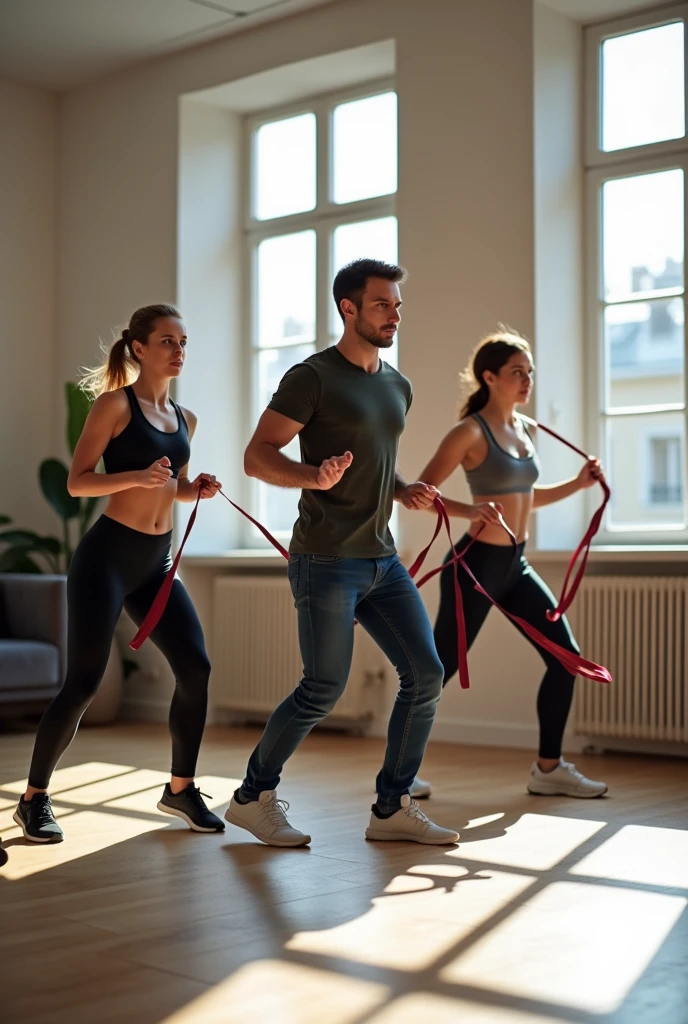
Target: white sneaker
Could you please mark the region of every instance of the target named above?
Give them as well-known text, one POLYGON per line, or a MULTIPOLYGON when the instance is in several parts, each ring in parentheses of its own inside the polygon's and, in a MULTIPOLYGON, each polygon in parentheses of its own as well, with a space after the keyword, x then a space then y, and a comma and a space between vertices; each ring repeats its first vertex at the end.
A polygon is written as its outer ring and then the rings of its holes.
POLYGON ((432 787, 429 782, 416 777, 411 786, 409 792, 410 797, 416 800, 430 797, 432 793, 432 787))
POLYGON ((575 765, 561 759, 560 763, 552 772, 543 772, 535 761, 532 767, 530 779, 527 786, 528 792, 535 795, 562 795, 580 798, 594 798, 604 795, 608 788, 605 783, 588 779, 575 769, 575 765))
POLYGON ((305 846, 311 842, 311 837, 292 827, 287 819, 286 812, 290 805, 286 801, 278 799, 275 790, 262 792, 257 800, 245 804, 239 803, 234 796, 224 816, 227 821, 248 831, 265 844, 282 847, 294 847, 305 846))
POLYGON ((401 798, 401 808, 388 818, 381 819, 371 812, 370 822, 365 834, 367 839, 382 841, 409 841, 432 845, 444 845, 458 843, 460 837, 457 832, 436 825, 422 812, 418 804, 405 793, 401 798))

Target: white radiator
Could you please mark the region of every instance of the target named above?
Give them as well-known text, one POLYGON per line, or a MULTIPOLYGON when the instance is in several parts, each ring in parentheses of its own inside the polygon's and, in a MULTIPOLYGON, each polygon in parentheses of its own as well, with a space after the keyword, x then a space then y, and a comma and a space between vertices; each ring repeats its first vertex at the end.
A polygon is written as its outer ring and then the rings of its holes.
POLYGON ((688 741, 688 655, 686 643, 688 620, 688 582, 682 577, 590 577, 584 582, 576 602, 574 620, 578 641, 584 656, 604 665, 611 671, 614 681, 609 685, 578 679, 576 686, 575 731, 582 735, 682 742, 688 741))
MULTIPOLYGON (((266 718, 297 685, 303 674, 303 665, 299 650, 296 613, 289 583, 286 577, 252 576, 217 576, 214 585, 214 629, 212 687, 211 699, 214 706, 234 712, 237 718, 266 718)), ((386 659, 360 627, 356 627, 353 660, 346 690, 329 719, 358 726, 364 725, 378 709, 384 686, 386 659)))

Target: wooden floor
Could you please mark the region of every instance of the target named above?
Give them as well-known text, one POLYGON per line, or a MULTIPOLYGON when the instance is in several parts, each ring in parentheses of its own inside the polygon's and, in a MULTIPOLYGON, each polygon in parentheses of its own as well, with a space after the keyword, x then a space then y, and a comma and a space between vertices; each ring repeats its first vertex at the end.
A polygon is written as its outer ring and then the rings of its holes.
MULTIPOLYGON (((424 806, 440 823, 460 828, 463 842, 455 849, 364 842, 373 780, 381 755, 381 742, 323 733, 310 737, 288 768, 280 795, 292 802, 291 819, 314 837, 310 850, 271 850, 230 825, 224 835, 197 835, 155 810, 170 753, 166 731, 158 726, 126 725, 80 731, 54 781, 54 805, 68 838, 58 846, 27 845, 10 819, 33 745, 31 734, 0 735, 0 830, 10 861, 0 872, 0 1017, 5 1024, 108 1024, 210 1024, 543 1024, 550 1021, 608 1024, 688 1024, 688 762, 613 756, 577 759, 580 767, 610 783, 610 797, 589 802, 525 795, 529 756, 521 752, 435 745, 428 750, 423 773, 435 783, 436 795, 424 806)), ((203 745, 201 786, 222 813, 255 741, 256 732, 211 728, 203 745)))

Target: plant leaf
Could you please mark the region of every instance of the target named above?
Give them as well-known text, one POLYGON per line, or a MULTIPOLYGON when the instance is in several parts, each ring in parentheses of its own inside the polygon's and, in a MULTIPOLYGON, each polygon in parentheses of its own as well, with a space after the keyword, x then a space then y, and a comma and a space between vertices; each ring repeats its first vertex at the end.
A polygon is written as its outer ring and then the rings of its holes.
POLYGON ((41 539, 38 534, 30 531, 18 530, 8 530, 0 533, 0 542, 11 546, 24 545, 37 545, 41 539))
POLYGON ((63 521, 78 517, 80 509, 80 499, 70 495, 67 489, 68 470, 64 464, 56 459, 47 459, 41 463, 39 471, 39 478, 42 491, 44 496, 63 521))
POLYGON ((31 559, 27 553, 27 549, 19 547, 14 547, 3 551, 0 555, 0 572, 28 573, 39 574, 43 572, 40 566, 31 559))
POLYGON ((92 401, 83 390, 72 382, 65 382, 65 393, 67 409, 67 440, 70 450, 73 454, 77 443, 81 435, 87 417, 91 407, 92 401))

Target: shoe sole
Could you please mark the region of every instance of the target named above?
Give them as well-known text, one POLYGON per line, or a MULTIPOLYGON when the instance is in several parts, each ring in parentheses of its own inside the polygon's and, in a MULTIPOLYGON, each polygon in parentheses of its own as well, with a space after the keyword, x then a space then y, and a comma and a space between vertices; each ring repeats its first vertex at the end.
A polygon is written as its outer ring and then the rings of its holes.
POLYGON ((411 835, 407 833, 379 832, 366 828, 365 839, 376 841, 396 841, 413 842, 428 845, 457 845, 461 839, 458 833, 455 838, 440 838, 432 839, 411 835))
POLYGON ((24 822, 16 811, 13 815, 13 820, 19 825, 23 832, 25 839, 31 842, 38 843, 58 843, 64 841, 64 835, 62 834, 56 835, 49 838, 42 838, 33 836, 28 833, 24 822))
POLYGON ((527 791, 530 795, 539 796, 566 796, 581 799, 594 799, 604 796, 608 791, 608 786, 600 792, 594 793, 573 793, 557 789, 542 791, 534 790, 527 786, 527 791))
POLYGON ((224 832, 224 826, 209 828, 202 827, 196 824, 182 811, 174 808, 171 808, 159 801, 157 807, 160 811, 169 815, 178 817, 184 821, 188 825, 191 830, 201 833, 219 833, 224 832))
POLYGON ((228 809, 224 816, 225 820, 234 825, 247 831, 260 841, 267 845, 272 846, 286 848, 295 848, 308 845, 311 841, 311 837, 304 834, 302 838, 294 841, 281 841, 266 837, 253 830, 243 821, 234 817, 228 809))

